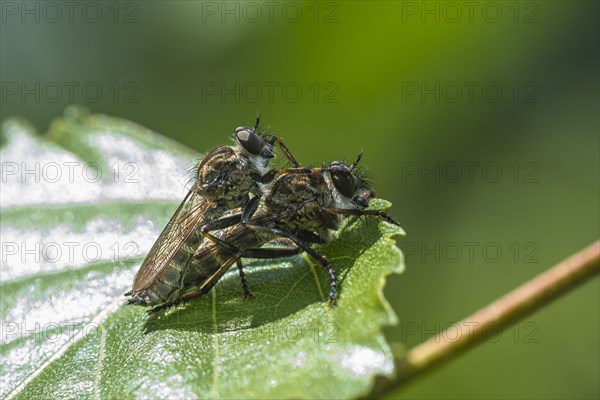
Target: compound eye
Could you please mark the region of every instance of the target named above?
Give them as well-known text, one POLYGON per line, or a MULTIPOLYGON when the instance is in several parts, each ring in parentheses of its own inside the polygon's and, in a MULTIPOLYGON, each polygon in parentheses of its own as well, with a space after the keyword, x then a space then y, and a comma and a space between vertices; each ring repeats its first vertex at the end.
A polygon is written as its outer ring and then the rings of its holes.
POLYGON ((346 171, 336 171, 331 174, 332 181, 335 187, 339 193, 346 197, 351 198, 353 197, 356 190, 356 180, 354 176, 350 172, 346 171))
POLYGON ((236 138, 240 144, 245 150, 254 155, 260 155, 262 151, 265 144, 263 140, 260 136, 255 133, 253 129, 245 127, 238 127, 234 133, 236 138))
POLYGON ((359 207, 363 208, 367 208, 369 205, 369 201, 364 196, 360 195, 353 197, 353 200, 359 207))

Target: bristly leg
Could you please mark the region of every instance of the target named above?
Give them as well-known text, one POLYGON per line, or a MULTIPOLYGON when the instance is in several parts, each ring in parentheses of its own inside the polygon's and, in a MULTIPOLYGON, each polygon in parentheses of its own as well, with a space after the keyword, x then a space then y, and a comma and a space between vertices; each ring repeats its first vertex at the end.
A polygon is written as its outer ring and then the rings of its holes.
MULTIPOLYGON (((337 277, 335 271, 327 258, 311 248, 309 244, 295 235, 279 229, 250 224, 249 220, 255 212, 259 204, 259 198, 255 197, 249 202, 244 211, 241 222, 244 227, 251 231, 262 231, 270 234, 274 236, 291 240, 297 246, 289 248, 262 248, 240 249, 229 243, 210 234, 210 231, 216 229, 222 229, 229 224, 239 221, 238 217, 229 219, 225 218, 211 222, 203 227, 202 232, 205 237, 240 258, 271 259, 283 258, 292 256, 304 251, 323 266, 329 276, 330 282, 330 292, 328 296, 329 302, 333 305, 337 304, 336 294, 337 288, 337 277)), ((297 233, 308 241, 320 243, 323 241, 311 232, 302 230, 297 233)), ((243 272, 238 264, 243 287, 245 281, 243 272)))
POLYGON ((329 208, 321 208, 322 211, 344 215, 352 215, 361 217, 362 216, 373 216, 378 217, 394 225, 399 226, 401 225, 397 222, 385 212, 377 210, 369 210, 351 209, 329 208))
POLYGON ((321 265, 329 275, 330 285, 330 291, 328 297, 329 303, 333 306, 337 305, 336 290, 337 292, 337 276, 333 267, 327 258, 313 249, 309 245, 293 235, 280 229, 248 224, 245 228, 255 231, 261 231, 272 234, 272 235, 289 239, 298 246, 297 251, 304 251, 321 265))
POLYGON ((158 313, 166 309, 177 305, 181 303, 183 301, 181 298, 174 301, 169 302, 158 305, 149 310, 147 310, 147 314, 150 316, 154 316, 158 313))
POLYGON ((272 136, 271 136, 267 142, 270 146, 277 144, 280 148, 286 157, 294 167, 299 167, 300 165, 297 161, 292 155, 290 151, 280 138, 274 135, 272 136))
MULTIPOLYGON (((259 202, 256 200, 248 203, 242 214, 241 223, 246 229, 253 231, 260 231, 271 234, 276 237, 282 237, 291 240, 300 249, 306 252, 324 268, 328 274, 330 279, 330 290, 328 298, 331 305, 337 305, 336 290, 337 292, 337 277, 334 269, 328 259, 310 247, 310 245, 293 234, 280 229, 251 224, 250 225, 250 220, 258 208, 259 202)), ((307 231, 302 231, 304 236, 310 232, 307 231)))
POLYGON ((239 274, 240 277, 245 299, 253 298, 254 296, 250 291, 248 287, 248 284, 246 279, 246 275, 243 270, 243 265, 241 259, 238 259, 236 263, 239 274))
POLYGON ((303 251, 307 253, 323 267, 328 274, 330 281, 330 290, 328 298, 331 305, 337 305, 336 290, 337 292, 337 278, 336 273, 333 267, 326 257, 322 255, 310 247, 310 245, 291 234, 282 230, 254 225, 246 225, 247 229, 254 231, 261 231, 266 232, 278 237, 282 237, 290 240, 297 246, 288 248, 258 248, 239 250, 237 255, 243 258, 266 259, 273 259, 284 258, 299 254, 303 251))

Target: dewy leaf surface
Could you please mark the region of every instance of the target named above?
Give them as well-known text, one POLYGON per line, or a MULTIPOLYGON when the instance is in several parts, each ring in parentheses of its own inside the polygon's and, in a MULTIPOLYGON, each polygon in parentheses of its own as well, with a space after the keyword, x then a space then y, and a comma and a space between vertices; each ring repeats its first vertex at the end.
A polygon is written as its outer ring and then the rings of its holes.
MULTIPOLYGON (((186 172, 200 156, 186 148, 130 122, 69 108, 44 138, 37 136, 26 122, 14 119, 3 123, 1 214, 2 254, 0 316, 2 324, 1 352, 1 397, 22 398, 351 398, 368 392, 375 376, 393 374, 393 357, 380 328, 397 322, 382 293, 386 275, 403 271, 402 256, 392 237, 403 232, 398 228, 376 220, 350 218, 331 244, 319 248, 333 263, 340 277, 339 307, 331 308, 325 301, 328 285, 326 274, 308 258, 299 256, 282 261, 248 262, 248 281, 255 298, 245 302, 236 270, 230 271, 207 296, 169 310, 158 318, 149 318, 143 308, 124 305, 123 295, 145 255, 186 192, 186 172)), ((380 200, 373 203, 373 208, 388 208, 390 203, 380 200)))

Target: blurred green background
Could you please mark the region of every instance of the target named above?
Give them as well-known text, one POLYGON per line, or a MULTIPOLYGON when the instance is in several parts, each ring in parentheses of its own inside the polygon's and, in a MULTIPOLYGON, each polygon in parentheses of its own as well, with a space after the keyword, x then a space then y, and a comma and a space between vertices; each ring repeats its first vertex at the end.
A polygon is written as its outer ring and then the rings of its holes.
MULTIPOLYGON (((599 235, 599 3, 595 1, 497 2, 346 2, 71 2, 6 2, 2 3, 1 47, 2 119, 18 114, 33 122, 42 133, 69 103, 79 103, 95 111, 129 119, 203 152, 223 143, 234 127, 251 122, 259 111, 264 125, 282 136, 299 160, 308 164, 353 157, 361 148, 379 196, 395 203, 391 212, 409 234, 398 241, 407 253, 407 273, 390 278, 385 291, 402 324, 386 330, 389 340, 412 347, 597 239, 599 235)), ((504 333, 390 397, 407 398, 600 398, 599 282, 597 278, 504 333)))

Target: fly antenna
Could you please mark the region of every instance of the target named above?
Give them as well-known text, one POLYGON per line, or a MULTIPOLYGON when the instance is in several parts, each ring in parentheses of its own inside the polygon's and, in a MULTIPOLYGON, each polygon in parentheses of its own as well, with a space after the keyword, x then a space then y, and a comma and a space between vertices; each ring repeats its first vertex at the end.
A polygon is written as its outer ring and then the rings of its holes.
POLYGON ((361 159, 363 154, 363 149, 361 149, 361 150, 353 163, 351 164, 350 169, 353 170, 357 166, 361 159))
POLYGON ((255 122, 254 130, 256 133, 259 126, 260 119, 260 115, 257 110, 257 114, 255 122))

